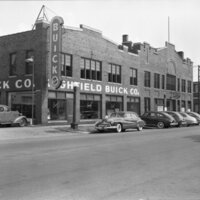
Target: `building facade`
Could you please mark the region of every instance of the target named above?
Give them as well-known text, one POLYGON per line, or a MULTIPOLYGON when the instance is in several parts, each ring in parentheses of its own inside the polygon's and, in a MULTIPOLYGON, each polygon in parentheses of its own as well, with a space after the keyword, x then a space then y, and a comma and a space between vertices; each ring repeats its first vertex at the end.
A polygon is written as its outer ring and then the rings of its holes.
POLYGON ((0 79, 0 103, 9 105, 13 109, 17 109, 25 115, 31 118, 32 112, 31 108, 34 104, 34 114, 35 122, 44 124, 51 120, 63 120, 71 123, 73 116, 73 103, 75 99, 76 108, 75 112, 79 121, 96 120, 103 117, 113 111, 123 110, 127 110, 136 112, 140 115, 149 110, 175 110, 179 111, 184 110, 193 109, 192 81, 193 77, 191 60, 184 58, 183 52, 177 52, 174 45, 166 43, 164 48, 153 48, 147 43, 133 43, 129 41, 127 35, 123 35, 122 42, 120 45, 104 37, 101 31, 82 25, 78 28, 65 27, 62 31, 61 69, 62 85, 56 90, 50 83, 51 72, 50 63, 50 28, 49 24, 42 21, 37 21, 35 30, 0 37, 0 66, 1 70, 0 79), (30 63, 25 62, 26 58, 34 57, 34 62, 30 63), (78 91, 75 98, 74 88, 75 86, 78 91))

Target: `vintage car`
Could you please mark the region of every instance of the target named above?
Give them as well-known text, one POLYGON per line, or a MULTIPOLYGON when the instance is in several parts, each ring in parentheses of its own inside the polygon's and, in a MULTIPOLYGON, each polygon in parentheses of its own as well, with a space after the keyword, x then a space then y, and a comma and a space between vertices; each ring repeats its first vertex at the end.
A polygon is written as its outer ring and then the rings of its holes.
POLYGON ((124 131, 127 129, 136 129, 139 131, 141 131, 142 130, 144 126, 144 121, 134 112, 124 111, 120 111, 118 112, 114 112, 112 113, 104 119, 101 120, 96 122, 95 124, 95 128, 99 131, 101 132, 107 130, 115 130, 118 132, 124 131))
POLYGON ((178 126, 176 127, 180 127, 188 125, 187 124, 186 120, 185 119, 179 112, 173 111, 164 111, 173 117, 178 123, 178 126))
POLYGON ((198 122, 196 118, 190 115, 185 112, 180 112, 180 113, 184 118, 187 124, 187 126, 196 125, 198 125, 198 122))
POLYGON ((199 114, 195 112, 186 112, 187 114, 197 119, 198 123, 199 125, 200 123, 200 114, 199 114))
POLYGON ((148 111, 150 112, 145 112, 141 117, 141 119, 145 121, 145 125, 147 126, 156 127, 160 129, 162 128, 166 128, 176 126, 178 126, 178 122, 176 122, 176 120, 170 115, 164 112, 154 111, 148 111))
POLYGON ((11 125, 16 124, 20 126, 21 127, 26 126, 28 121, 27 122, 27 118, 17 111, 11 111, 9 107, 5 105, 0 105, 0 125, 11 125))

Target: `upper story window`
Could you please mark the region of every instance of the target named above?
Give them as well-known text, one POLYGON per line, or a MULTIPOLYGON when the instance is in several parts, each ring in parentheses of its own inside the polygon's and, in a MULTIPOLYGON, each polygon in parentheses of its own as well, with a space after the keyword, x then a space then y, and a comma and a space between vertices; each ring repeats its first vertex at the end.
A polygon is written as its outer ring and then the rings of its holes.
POLYGON ((197 84, 199 83, 193 85, 193 93, 198 93, 200 91, 198 89, 200 88, 198 87, 199 85, 197 84))
POLYGON ((137 80, 138 82, 137 77, 137 69, 131 68, 130 69, 130 85, 137 85, 137 80))
POLYGON ((62 67, 61 72, 61 76, 67 76, 72 77, 72 55, 62 53, 61 56, 61 61, 62 67))
POLYGON ((10 64, 9 75, 11 76, 16 75, 16 53, 11 53, 10 56, 10 64))
MULTIPOLYGON (((33 63, 29 62, 26 62, 25 67, 25 74, 32 74, 33 72, 33 63)), ((35 57, 34 56, 34 51, 32 50, 27 50, 26 53, 26 59, 31 58, 35 57)))
POLYGON ((80 71, 81 75, 80 73, 81 78, 86 79, 96 80, 101 81, 102 79, 101 73, 102 71, 101 62, 96 60, 93 60, 85 58, 81 58, 80 69, 80 71))
POLYGON ((178 78, 177 81, 177 91, 180 91, 180 78, 178 78))
POLYGON ((147 71, 145 71, 144 74, 144 86, 147 87, 151 87, 151 73, 147 71))
POLYGON ((108 82, 121 83, 121 67, 120 65, 110 64, 109 63, 108 70, 108 82))
POLYGON ((192 92, 192 82, 188 80, 187 85, 187 92, 190 93, 192 92))
POLYGON ((165 89, 170 90, 176 91, 176 76, 169 74, 167 74, 167 88, 165 89))
POLYGON ((160 86, 160 74, 154 73, 154 88, 158 88, 159 90, 160 86))
POLYGON ((165 89, 165 75, 162 75, 162 89, 165 89))
POLYGON ((182 79, 181 84, 181 90, 182 92, 186 92, 186 80, 182 79))

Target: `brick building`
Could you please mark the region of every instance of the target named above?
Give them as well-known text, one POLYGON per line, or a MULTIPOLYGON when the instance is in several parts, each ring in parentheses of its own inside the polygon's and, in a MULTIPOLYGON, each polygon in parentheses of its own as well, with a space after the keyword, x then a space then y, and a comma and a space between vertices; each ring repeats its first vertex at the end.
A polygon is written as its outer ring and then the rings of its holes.
POLYGON ((42 21, 37 21, 35 30, 4 36, 0 37, 0 66, 1 70, 0 79, 0 100, 1 104, 7 104, 13 109, 17 109, 28 117, 31 117, 31 106, 34 101, 34 116, 36 123, 46 123, 50 120, 63 120, 71 122, 73 113, 74 86, 78 84, 78 91, 76 101, 76 113, 78 117, 78 121, 95 120, 103 117, 114 110, 131 110, 141 114, 147 110, 183 110, 192 109, 193 100, 192 91, 192 63, 190 59, 185 59, 182 52, 177 52, 174 45, 168 43, 162 48, 153 48, 147 43, 133 43, 129 41, 127 35, 123 35, 122 42, 120 45, 106 38, 102 35, 101 31, 82 25, 78 28, 65 27, 62 31, 61 73, 62 79, 62 85, 57 89, 53 88, 49 82, 51 72, 50 65, 50 32, 49 24, 42 21), (32 63, 27 63, 24 61, 32 56, 34 57, 34 68, 32 63))

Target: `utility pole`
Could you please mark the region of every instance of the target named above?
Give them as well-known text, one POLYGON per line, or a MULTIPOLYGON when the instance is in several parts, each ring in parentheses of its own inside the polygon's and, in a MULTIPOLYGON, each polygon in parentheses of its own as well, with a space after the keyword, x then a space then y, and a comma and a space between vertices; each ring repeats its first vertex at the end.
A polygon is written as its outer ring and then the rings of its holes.
POLYGON ((198 65, 198 113, 200 113, 200 65, 198 65))

